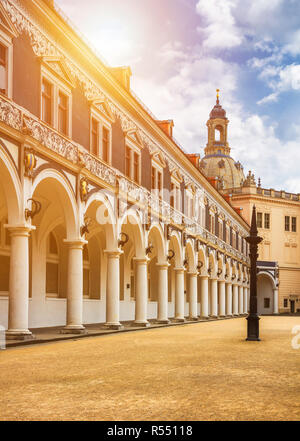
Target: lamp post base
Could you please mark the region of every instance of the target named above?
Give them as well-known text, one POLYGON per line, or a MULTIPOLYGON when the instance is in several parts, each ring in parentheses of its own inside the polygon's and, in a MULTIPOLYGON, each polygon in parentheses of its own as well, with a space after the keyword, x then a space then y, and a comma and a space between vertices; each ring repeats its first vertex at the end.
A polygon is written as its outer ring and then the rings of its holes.
POLYGON ((256 315, 250 315, 246 318, 247 320, 247 336, 246 341, 261 341, 259 337, 259 322, 260 318, 256 315))

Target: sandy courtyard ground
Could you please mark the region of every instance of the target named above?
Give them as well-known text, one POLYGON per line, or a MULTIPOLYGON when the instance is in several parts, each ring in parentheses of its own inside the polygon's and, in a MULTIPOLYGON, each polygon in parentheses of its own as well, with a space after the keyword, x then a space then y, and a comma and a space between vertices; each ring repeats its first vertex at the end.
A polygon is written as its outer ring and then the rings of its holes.
POLYGON ((134 332, 12 349, 0 352, 0 420, 182 420, 300 420, 300 349, 294 350, 291 345, 293 326, 300 325, 300 317, 265 317, 261 319, 261 342, 245 342, 246 319, 238 319, 195 324, 134 332))

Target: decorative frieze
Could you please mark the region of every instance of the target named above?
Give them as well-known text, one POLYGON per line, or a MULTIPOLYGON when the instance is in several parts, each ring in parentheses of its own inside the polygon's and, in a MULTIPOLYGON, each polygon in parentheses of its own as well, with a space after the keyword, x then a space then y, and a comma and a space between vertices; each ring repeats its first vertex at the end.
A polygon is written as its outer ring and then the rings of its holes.
POLYGON ((0 120, 5 123, 11 127, 15 129, 20 130, 22 129, 22 114, 20 110, 7 101, 1 99, 0 102, 0 120))
POLYGON ((49 128, 38 121, 25 115, 23 119, 24 126, 23 131, 27 134, 31 136, 44 146, 54 151, 65 158, 74 163, 78 163, 78 147, 74 144, 69 141, 65 138, 54 131, 53 129, 49 128))

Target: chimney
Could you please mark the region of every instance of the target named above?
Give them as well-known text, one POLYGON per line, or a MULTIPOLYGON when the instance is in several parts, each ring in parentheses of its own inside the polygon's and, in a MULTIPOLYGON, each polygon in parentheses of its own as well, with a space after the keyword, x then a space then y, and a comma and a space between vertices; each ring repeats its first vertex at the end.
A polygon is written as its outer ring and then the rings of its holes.
POLYGON ((168 136, 172 138, 173 134, 173 130, 174 124, 173 120, 161 120, 163 121, 156 120, 156 122, 160 127, 168 136))
POLYGON ((213 177, 209 177, 207 178, 210 183, 216 188, 217 188, 217 181, 218 179, 213 177))
POLYGON ((130 79, 132 75, 132 72, 129 66, 123 66, 119 67, 108 67, 108 69, 114 76, 122 85, 125 89, 129 91, 130 89, 130 79))
POLYGON ((241 217, 242 213, 243 208, 239 207, 234 207, 235 210, 241 217))
POLYGON ((194 153, 192 154, 187 154, 188 159, 199 169, 200 159, 200 154, 194 153))
POLYGON ((229 203, 231 204, 231 196, 228 194, 223 194, 224 199, 229 203))

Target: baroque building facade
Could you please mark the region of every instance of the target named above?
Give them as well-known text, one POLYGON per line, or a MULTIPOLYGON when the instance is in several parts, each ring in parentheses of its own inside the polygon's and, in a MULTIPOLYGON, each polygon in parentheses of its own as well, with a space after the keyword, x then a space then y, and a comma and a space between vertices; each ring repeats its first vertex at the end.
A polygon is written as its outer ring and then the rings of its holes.
POLYGON ((112 68, 104 64, 93 52, 52 2, 43 0, 0 0, 0 47, 1 57, 0 80, 0 208, 0 324, 7 329, 7 339, 30 339, 34 328, 60 326, 63 333, 86 333, 85 324, 97 323, 120 330, 122 321, 132 321, 135 326, 148 326, 151 319, 163 323, 213 317, 237 316, 247 313, 249 289, 249 267, 248 248, 245 238, 249 233, 249 225, 199 170, 193 159, 184 153, 172 137, 173 121, 156 121, 130 90, 130 68, 112 68))
POLYGON ((230 149, 227 139, 228 120, 225 111, 219 103, 219 96, 217 93, 217 102, 210 114, 207 124, 208 130, 208 143, 204 150, 205 155, 202 159, 198 158, 198 166, 215 187, 227 198, 228 202, 240 212, 249 223, 251 219, 253 205, 256 205, 258 233, 264 239, 259 246, 258 275, 258 313, 263 314, 294 313, 300 312, 300 237, 299 233, 300 211, 300 195, 273 189, 262 189, 260 178, 257 184, 251 170, 245 178, 242 165, 230 156, 230 149))

